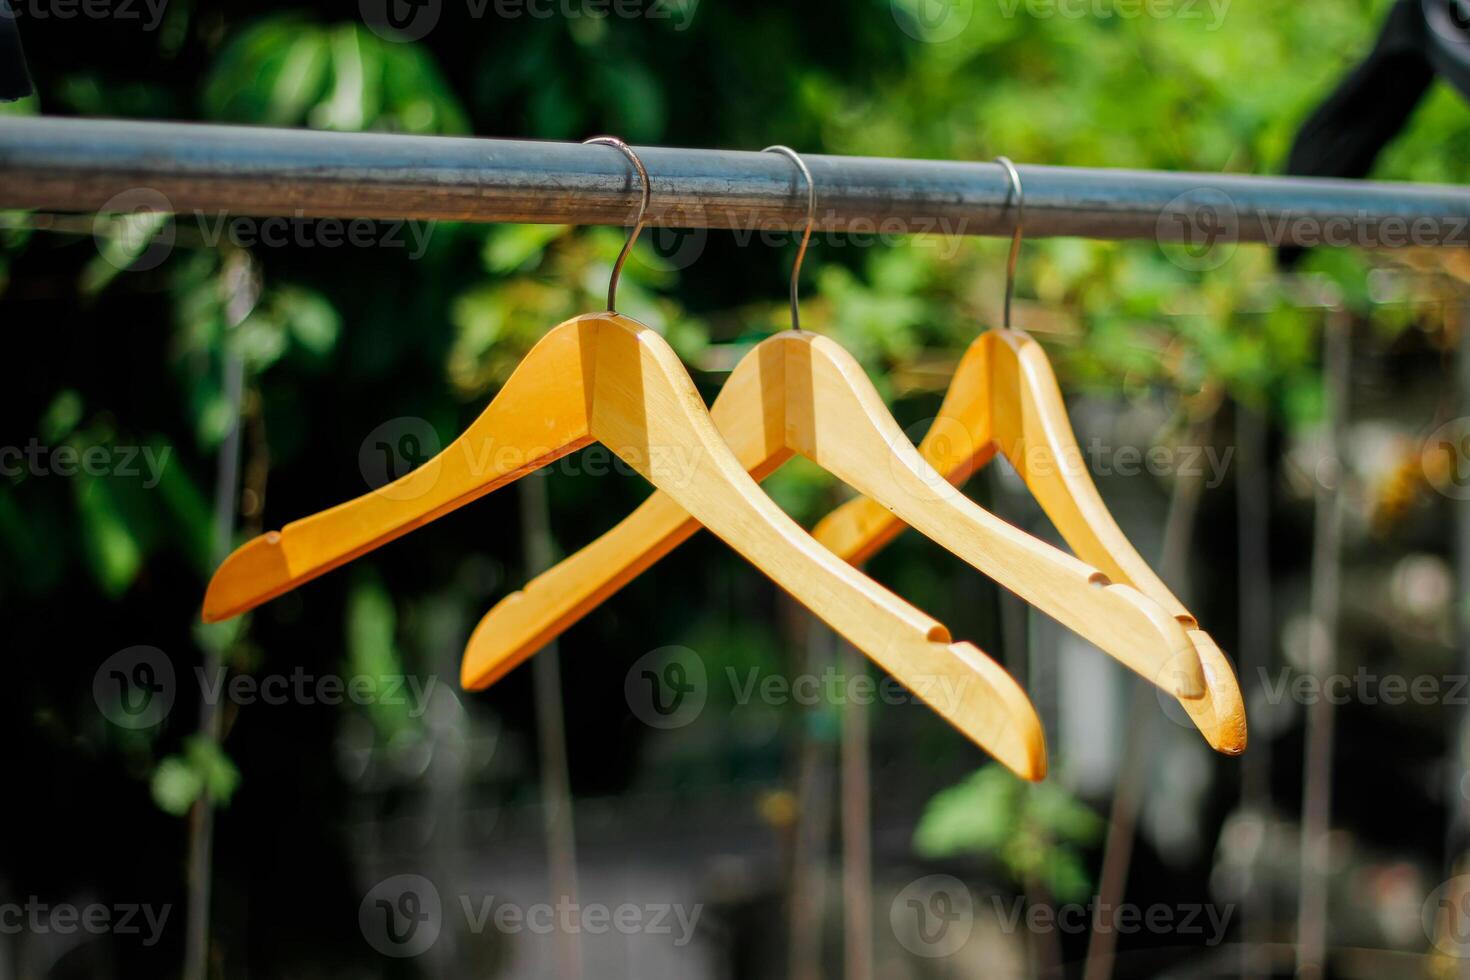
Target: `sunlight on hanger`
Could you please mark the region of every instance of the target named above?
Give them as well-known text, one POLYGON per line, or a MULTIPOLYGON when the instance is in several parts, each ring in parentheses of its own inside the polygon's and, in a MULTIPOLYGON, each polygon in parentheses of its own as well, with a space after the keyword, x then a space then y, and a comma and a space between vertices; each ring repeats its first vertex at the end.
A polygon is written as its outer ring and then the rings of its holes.
MULTIPOLYGON (((726 445, 676 354, 655 331, 614 311, 619 274, 644 223, 651 195, 648 175, 637 155, 619 139, 600 137, 588 141, 614 146, 631 161, 641 181, 640 208, 610 280, 607 312, 580 316, 555 327, 533 348, 478 419, 441 453, 411 473, 373 492, 250 541, 235 551, 216 572, 205 598, 203 618, 214 622, 248 610, 597 440, 930 705, 952 724, 1017 774, 1035 781, 1046 774, 1045 747, 1039 720, 1026 694, 1005 671, 970 643, 953 643, 947 630, 817 543, 760 490, 726 445)), ((484 688, 535 650, 526 649, 517 661, 464 662, 461 680, 467 688, 484 688)))
MULTIPOLYGON (((805 163, 786 147, 772 147, 791 156, 809 183, 809 218, 790 281, 793 329, 761 342, 738 363, 711 409, 715 424, 744 467, 760 480, 796 453, 805 456, 1025 599, 1088 639, 1176 697, 1199 697, 1205 691, 1198 655, 1180 623, 1131 585, 1110 584, 1106 574, 997 518, 962 495, 928 464, 899 428, 858 363, 833 340, 800 330, 797 284, 814 214, 815 195, 805 163)), ((499 602, 475 628, 465 659, 490 672, 501 662, 517 662, 546 643, 694 532, 699 524, 666 495, 655 493, 618 526, 499 602)))
MULTIPOLYGON (((1182 623, 1198 653, 1205 674, 1206 698, 1180 702, 1212 748, 1230 755, 1244 751, 1247 740, 1245 708, 1234 669, 1221 650, 1130 543, 1106 507, 1088 473, 1053 370, 1041 346, 1024 333, 1010 329, 1015 268, 1023 231, 1024 203, 1019 175, 1007 159, 1000 158, 1011 177, 1018 202, 1018 217, 1008 262, 1003 329, 987 331, 974 341, 963 356, 937 416, 918 448, 922 456, 951 483, 959 486, 1000 452, 1015 468, 1065 541, 1084 560, 1100 568, 1116 582, 1133 585, 1182 623)), ((869 498, 856 497, 830 513, 813 531, 814 536, 847 560, 861 564, 904 529, 900 518, 869 498)))

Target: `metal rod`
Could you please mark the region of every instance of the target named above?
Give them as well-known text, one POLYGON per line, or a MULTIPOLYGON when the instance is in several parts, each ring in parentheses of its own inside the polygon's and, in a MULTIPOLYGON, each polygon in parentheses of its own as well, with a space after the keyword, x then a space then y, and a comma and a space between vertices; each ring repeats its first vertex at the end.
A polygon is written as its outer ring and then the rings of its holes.
MULTIPOLYGON (((86 212, 104 209, 119 193, 144 188, 162 195, 168 209, 269 216, 342 217, 627 225, 636 214, 639 191, 624 162, 601 148, 581 144, 56 118, 11 118, 0 121, 0 207, 86 212)), ((1026 187, 1028 237, 1071 236, 1196 242, 1200 239, 1301 244, 1470 244, 1470 188, 1340 180, 1030 166, 1020 167, 1026 187)), ((827 232, 1010 235, 1007 174, 999 164, 805 155, 823 196, 814 228, 827 232)), ((756 152, 635 147, 652 177, 653 197, 648 216, 650 225, 758 230, 803 228, 806 188, 787 160, 756 152)), ((137 210, 136 195, 110 206, 117 210, 137 210)))
MULTIPOLYGON (((1351 370, 1351 314, 1341 309, 1329 312, 1324 330, 1325 427, 1330 455, 1318 465, 1310 590, 1311 630, 1308 642, 1309 671, 1319 684, 1329 684, 1338 668, 1344 512, 1347 447, 1348 404, 1351 370)), ((1296 970, 1298 980, 1319 980, 1328 975, 1330 896, 1332 773, 1334 753, 1334 706, 1332 698, 1317 698, 1308 705, 1304 748, 1296 970)))

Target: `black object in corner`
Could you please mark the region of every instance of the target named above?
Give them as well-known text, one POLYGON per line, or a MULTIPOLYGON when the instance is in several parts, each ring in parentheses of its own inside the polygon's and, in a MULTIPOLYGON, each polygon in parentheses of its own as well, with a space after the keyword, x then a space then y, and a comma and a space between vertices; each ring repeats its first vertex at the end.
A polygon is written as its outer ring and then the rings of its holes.
POLYGON ((8 0, 0 0, 0 101, 13 101, 30 95, 32 90, 20 42, 16 16, 8 0))
MULTIPOLYGON (((1470 0, 1400 0, 1391 10, 1372 50, 1303 124, 1287 159, 1286 174, 1300 176, 1359 178, 1368 175, 1380 151, 1400 132, 1437 74, 1456 87, 1464 97, 1470 98, 1470 0)), ((1280 250, 1280 262, 1289 268, 1301 257, 1303 249, 1288 247, 1280 250)))

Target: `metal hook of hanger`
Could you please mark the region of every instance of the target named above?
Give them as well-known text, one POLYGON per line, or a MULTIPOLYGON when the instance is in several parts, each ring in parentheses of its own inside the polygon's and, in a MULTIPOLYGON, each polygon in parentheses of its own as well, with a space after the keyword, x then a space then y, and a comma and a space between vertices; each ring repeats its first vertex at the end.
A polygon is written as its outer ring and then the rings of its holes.
POLYGON ((616 136, 596 136, 583 141, 584 145, 589 144, 609 145, 617 149, 629 159, 640 177, 642 190, 639 209, 631 232, 614 265, 608 289, 607 312, 616 312, 616 293, 622 269, 644 225, 646 215, 651 199, 651 189, 648 174, 640 159, 626 142, 616 136))
POLYGON ((1016 201, 1017 215, 1007 266, 1003 328, 1010 329, 1016 267, 1023 235, 1024 223, 1024 195, 1022 181, 1017 169, 1010 159, 1004 156, 1000 156, 995 159, 1007 172, 1010 183, 1007 198, 1008 205, 1013 190, 1016 201))
POLYGON ((790 158, 799 168, 807 183, 808 191, 808 206, 806 223, 790 278, 790 296, 792 329, 800 331, 798 293, 799 276, 814 222, 816 200, 815 185, 810 170, 797 152, 784 145, 774 145, 766 148, 761 152, 778 152, 790 158))

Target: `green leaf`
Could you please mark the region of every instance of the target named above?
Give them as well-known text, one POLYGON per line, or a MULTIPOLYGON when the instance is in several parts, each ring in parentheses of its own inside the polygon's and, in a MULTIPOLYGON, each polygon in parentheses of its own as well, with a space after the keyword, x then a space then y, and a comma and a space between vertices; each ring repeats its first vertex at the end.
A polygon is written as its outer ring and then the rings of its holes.
MULTIPOLYGON (((347 619, 348 675, 356 677, 381 678, 403 676, 404 668, 395 641, 397 614, 392 597, 376 578, 363 577, 356 583, 348 600, 347 619)), ((375 698, 368 705, 369 714, 378 730, 387 738, 414 727, 414 720, 409 713, 412 709, 407 703, 395 704, 375 698)))
POLYGON ((518 224, 514 225, 495 225, 489 231, 481 253, 484 265, 490 272, 503 275, 519 270, 532 263, 533 259, 539 261, 547 246, 568 231, 569 226, 562 225, 518 224))
POLYGON ((116 494, 109 480, 80 473, 75 479, 76 495, 84 547, 89 557, 88 566, 105 593, 112 597, 120 596, 132 585, 142 565, 142 549, 122 516, 116 494))
POLYGON ((150 781, 150 791, 155 803, 164 811, 177 816, 184 816, 195 803, 206 795, 217 806, 227 806, 237 789, 241 778, 238 769, 215 741, 203 735, 192 735, 184 741, 184 754, 168 756, 158 764, 150 781))
POLYGON ((203 791, 204 779, 183 757, 171 756, 162 761, 154 771, 150 785, 151 795, 156 805, 166 812, 176 816, 184 816, 203 791))
POLYGON ((39 437, 45 443, 54 445, 65 441, 72 433, 80 422, 83 411, 82 396, 74 389, 67 388, 58 393, 46 410, 41 419, 38 428, 39 437))
POLYGON ((274 295, 274 302, 291 335, 299 346, 316 356, 325 356, 335 347, 341 332, 341 317, 331 302, 318 292, 297 286, 280 288, 274 295))

